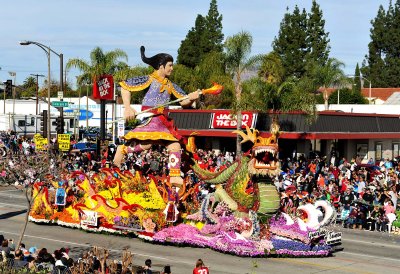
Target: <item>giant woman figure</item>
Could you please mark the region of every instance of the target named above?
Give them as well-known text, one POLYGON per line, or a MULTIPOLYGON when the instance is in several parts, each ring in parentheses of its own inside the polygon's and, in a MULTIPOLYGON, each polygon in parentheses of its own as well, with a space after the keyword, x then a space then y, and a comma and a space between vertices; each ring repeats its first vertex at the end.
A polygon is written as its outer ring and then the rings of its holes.
MULTIPOLYGON (((166 107, 160 107, 151 111, 153 115, 145 123, 134 128, 123 137, 126 141, 126 145, 119 146, 114 158, 114 165, 120 167, 125 155, 130 152, 139 152, 150 149, 152 144, 159 143, 165 144, 169 154, 169 170, 170 182, 174 185, 180 187, 183 182, 180 169, 181 163, 181 147, 180 142, 183 138, 177 132, 172 120, 167 118, 168 110, 166 107)), ((124 106, 124 117, 127 121, 134 120, 137 113, 131 106, 131 92, 135 92, 147 90, 142 102, 142 110, 164 105, 170 101, 172 95, 178 99, 186 96, 186 93, 178 86, 170 81, 169 78, 173 70, 173 57, 165 53, 161 53, 149 58, 145 56, 145 48, 142 46, 140 50, 143 62, 153 67, 155 71, 150 75, 131 78, 120 83, 122 88, 121 93, 124 106)), ((199 96, 199 90, 189 94, 186 99, 180 102, 183 107, 190 106, 199 96)))

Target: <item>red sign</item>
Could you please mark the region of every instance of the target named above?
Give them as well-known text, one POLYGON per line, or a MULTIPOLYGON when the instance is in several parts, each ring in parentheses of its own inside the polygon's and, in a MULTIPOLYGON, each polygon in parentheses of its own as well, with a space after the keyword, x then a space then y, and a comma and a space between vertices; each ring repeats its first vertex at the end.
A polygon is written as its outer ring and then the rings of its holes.
MULTIPOLYGON (((237 122, 236 117, 229 112, 230 111, 215 111, 213 115, 212 122, 212 128, 233 128, 233 129, 237 127, 237 122)), ((255 114, 250 112, 242 112, 242 128, 245 128, 247 124, 247 126, 252 127, 255 120, 255 114)))
POLYGON ((94 83, 93 88, 93 98, 96 99, 109 100, 113 100, 114 91, 114 87, 113 76, 111 75, 103 75, 94 83))

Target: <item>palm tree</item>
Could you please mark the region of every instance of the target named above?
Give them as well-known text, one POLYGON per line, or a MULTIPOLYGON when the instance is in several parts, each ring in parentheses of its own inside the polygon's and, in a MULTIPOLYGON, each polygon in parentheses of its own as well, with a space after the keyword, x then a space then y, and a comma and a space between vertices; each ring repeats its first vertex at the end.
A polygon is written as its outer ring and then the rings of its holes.
POLYGON ((321 65, 315 65, 311 70, 311 76, 319 87, 322 87, 323 91, 325 110, 329 109, 328 108, 328 98, 327 87, 334 86, 339 87, 344 84, 348 83, 348 79, 342 69, 343 68, 345 64, 334 58, 329 58, 326 63, 327 64, 321 65))
POLYGON ((126 63, 119 60, 121 58, 127 61, 128 57, 126 53, 120 49, 116 49, 108 52, 104 52, 100 47, 95 47, 90 53, 90 62, 77 58, 71 59, 67 62, 66 69, 75 68, 79 69, 83 74, 79 76, 80 84, 86 82, 92 82, 101 76, 105 74, 109 74, 113 75, 117 72, 128 67, 126 63))
POLYGON ((267 83, 270 83, 279 85, 283 81, 285 73, 285 69, 283 66, 282 60, 280 56, 275 52, 273 51, 269 53, 263 58, 262 64, 258 73, 258 75, 264 79, 267 83))
MULTIPOLYGON (((237 130, 241 130, 242 118, 241 113, 242 107, 241 103, 242 85, 242 80, 243 74, 251 69, 256 67, 262 60, 263 56, 262 55, 258 55, 250 57, 251 50, 252 44, 253 39, 250 33, 246 31, 242 31, 237 34, 226 38, 224 46, 226 55, 226 59, 225 59, 227 71, 231 74, 235 84, 235 88, 236 102, 235 107, 237 119, 237 130)), ((237 155, 241 154, 241 148, 239 136, 237 138, 236 151, 237 155)))

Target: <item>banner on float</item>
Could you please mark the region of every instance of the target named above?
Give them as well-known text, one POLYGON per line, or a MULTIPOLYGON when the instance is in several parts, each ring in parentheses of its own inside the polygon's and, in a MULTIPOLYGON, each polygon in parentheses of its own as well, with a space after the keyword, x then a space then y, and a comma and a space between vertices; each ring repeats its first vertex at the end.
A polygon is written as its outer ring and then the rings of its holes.
POLYGON ((81 214, 81 224, 84 225, 93 226, 97 226, 98 222, 98 213, 95 211, 83 210, 83 214, 81 214))
POLYGON ((143 227, 139 218, 135 216, 131 217, 127 217, 117 216, 114 219, 114 223, 113 228, 115 229, 131 231, 144 231, 143 227))
POLYGON ((337 245, 341 244, 342 236, 342 232, 337 232, 329 230, 323 228, 308 233, 308 237, 311 239, 324 238, 326 244, 331 245, 337 245))
MULTIPOLYGON (((225 111, 221 110, 222 111, 214 111, 212 117, 212 119, 211 128, 220 129, 234 129, 237 127, 237 123, 236 116, 229 111, 225 111)), ((252 128, 255 126, 256 118, 257 113, 247 112, 242 112, 242 128, 246 128, 246 126, 252 128)))

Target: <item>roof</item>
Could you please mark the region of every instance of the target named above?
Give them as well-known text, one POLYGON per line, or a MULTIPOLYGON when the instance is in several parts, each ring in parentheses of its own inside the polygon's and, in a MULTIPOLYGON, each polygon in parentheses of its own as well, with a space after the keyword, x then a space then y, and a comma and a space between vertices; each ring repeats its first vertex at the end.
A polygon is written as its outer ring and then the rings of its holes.
MULTIPOLYGON (((369 97, 374 98, 378 98, 382 100, 382 101, 386 101, 392 94, 396 92, 400 92, 400 88, 396 88, 390 87, 392 88, 371 88, 371 90, 368 88, 363 88, 361 89, 361 93, 364 97, 369 98, 369 97), (371 91, 371 95, 370 93, 371 91)), ((329 95, 334 92, 338 88, 328 88, 327 91, 328 95, 329 95)), ((319 89, 319 92, 323 92, 322 89, 319 89)))
MULTIPOLYGON (((310 123, 306 115, 300 112, 284 113, 277 114, 282 134, 281 138, 296 139, 360 139, 379 138, 383 139, 394 138, 400 138, 400 117, 395 115, 371 114, 348 113, 342 112, 324 111, 319 113, 315 121, 310 123)), ((236 135, 232 133, 233 129, 216 129, 211 127, 214 111, 184 110, 171 110, 169 116, 173 119, 181 134, 188 135, 194 131, 200 131, 203 136, 232 137, 236 135)), ((257 113, 255 127, 260 131, 262 135, 268 135, 272 118, 274 113, 257 113)))

